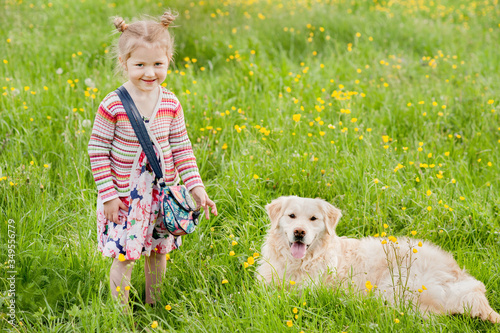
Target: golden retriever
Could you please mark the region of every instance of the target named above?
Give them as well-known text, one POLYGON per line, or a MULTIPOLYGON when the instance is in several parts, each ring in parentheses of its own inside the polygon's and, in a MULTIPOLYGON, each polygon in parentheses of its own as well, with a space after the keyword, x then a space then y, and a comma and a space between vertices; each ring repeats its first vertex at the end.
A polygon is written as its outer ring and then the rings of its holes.
POLYGON ((500 315, 491 308, 485 295, 485 285, 461 269, 450 254, 427 241, 403 237, 376 238, 372 237, 357 239, 338 237, 334 231, 341 216, 341 211, 322 199, 312 199, 289 196, 278 198, 266 206, 271 224, 261 252, 261 257, 257 272, 257 278, 269 284, 280 286, 293 280, 298 286, 314 283, 322 283, 335 287, 341 286, 354 288, 354 290, 380 294, 391 303, 402 301, 415 303, 425 316, 429 313, 447 314, 466 313, 494 323, 500 323, 500 315))

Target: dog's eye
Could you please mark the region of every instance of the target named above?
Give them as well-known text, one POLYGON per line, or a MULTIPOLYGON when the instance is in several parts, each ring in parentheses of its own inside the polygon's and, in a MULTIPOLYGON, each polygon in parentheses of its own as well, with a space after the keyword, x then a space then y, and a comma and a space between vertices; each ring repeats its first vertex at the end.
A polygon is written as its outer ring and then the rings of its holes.
POLYGON ((309 219, 312 221, 316 220, 318 219, 314 216, 313 216, 309 219))
POLYGON ((295 214, 293 214, 293 213, 288 216, 293 219, 296 217, 295 214))

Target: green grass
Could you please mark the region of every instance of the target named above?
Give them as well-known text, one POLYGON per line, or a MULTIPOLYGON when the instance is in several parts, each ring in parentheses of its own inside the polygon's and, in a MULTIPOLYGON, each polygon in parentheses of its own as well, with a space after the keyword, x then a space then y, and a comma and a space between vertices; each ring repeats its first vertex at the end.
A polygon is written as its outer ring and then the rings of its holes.
POLYGON ((486 285, 491 306, 500 311, 500 218, 499 172, 500 124, 499 119, 500 73, 500 6, 494 1, 473 2, 464 0, 382 1, 363 0, 343 1, 172 1, 160 3, 151 1, 29 1, 2 0, 0 20, 0 161, 0 267, 0 328, 8 328, 6 313, 8 219, 16 222, 16 299, 18 324, 14 332, 104 332, 145 331, 214 332, 241 331, 264 332, 485 332, 498 330, 494 325, 464 316, 424 318, 410 308, 393 308, 378 299, 320 287, 303 291, 267 288, 256 282, 253 265, 244 270, 242 263, 259 250, 268 224, 264 206, 279 195, 321 196, 344 211, 336 233, 358 238, 382 232, 385 222, 391 235, 410 235, 410 230, 450 251, 461 265, 486 285), (118 14, 128 20, 140 13, 160 15, 165 5, 178 10, 175 61, 165 83, 177 95, 185 110, 189 133, 208 193, 218 203, 219 216, 203 223, 196 233, 185 238, 181 249, 171 253, 158 309, 145 308, 143 259, 133 272, 131 301, 134 305, 134 318, 122 315, 108 292, 108 275, 111 262, 97 251, 95 216, 96 191, 86 150, 91 128, 84 126, 93 119, 100 100, 124 81, 113 73, 115 61, 107 52, 116 38, 108 18, 118 14), (88 91, 84 81, 89 78, 95 83, 96 91, 88 91), (302 114, 299 122, 292 120, 295 114, 302 114), (153 321, 160 323, 157 329, 150 328, 153 321))

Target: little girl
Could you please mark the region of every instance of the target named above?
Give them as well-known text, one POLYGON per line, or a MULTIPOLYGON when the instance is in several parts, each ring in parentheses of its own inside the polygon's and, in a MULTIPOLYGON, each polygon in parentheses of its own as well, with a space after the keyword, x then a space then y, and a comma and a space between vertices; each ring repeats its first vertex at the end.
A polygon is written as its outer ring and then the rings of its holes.
MULTIPOLYGON (((131 125, 121 101, 115 92, 111 92, 102 101, 97 112, 88 148, 92 171, 98 189, 97 210, 97 224, 98 248, 104 256, 114 258, 110 271, 110 284, 113 297, 121 296, 122 303, 128 302, 131 273, 135 260, 145 255, 146 303, 153 304, 157 299, 153 288, 160 283, 166 268, 166 254, 181 245, 181 239, 170 234, 161 222, 163 217, 160 207, 159 188, 155 181, 155 177, 131 125)), ((168 9, 158 22, 151 20, 137 21, 127 26, 122 18, 116 18, 114 24, 121 34, 117 44, 118 64, 129 80, 122 85, 127 89, 143 118, 151 139, 156 155, 163 170, 164 180, 167 186, 177 185, 180 177, 199 206, 203 207, 208 220, 210 206, 212 214, 217 215, 216 204, 209 199, 200 176, 185 125, 183 110, 176 96, 161 85, 167 75, 168 66, 173 56, 174 44, 167 28, 176 17, 168 9)))

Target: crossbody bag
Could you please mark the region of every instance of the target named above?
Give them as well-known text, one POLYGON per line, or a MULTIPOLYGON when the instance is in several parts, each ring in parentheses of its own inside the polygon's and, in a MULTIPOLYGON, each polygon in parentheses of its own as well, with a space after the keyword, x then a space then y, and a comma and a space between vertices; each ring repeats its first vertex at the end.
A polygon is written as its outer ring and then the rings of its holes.
POLYGON ((160 187, 160 201, 163 214, 163 225, 173 236, 179 236, 189 234, 193 232, 198 224, 200 212, 193 200, 188 190, 184 185, 174 186, 166 186, 163 177, 162 169, 156 157, 151 140, 142 118, 136 106, 126 88, 122 86, 115 90, 121 101, 137 137, 150 165, 155 173, 155 178, 160 187))

